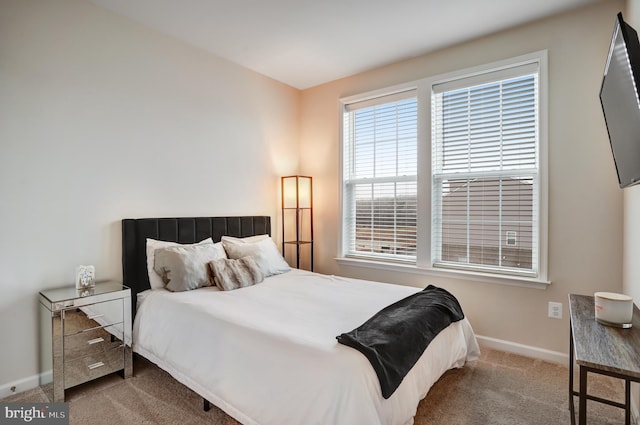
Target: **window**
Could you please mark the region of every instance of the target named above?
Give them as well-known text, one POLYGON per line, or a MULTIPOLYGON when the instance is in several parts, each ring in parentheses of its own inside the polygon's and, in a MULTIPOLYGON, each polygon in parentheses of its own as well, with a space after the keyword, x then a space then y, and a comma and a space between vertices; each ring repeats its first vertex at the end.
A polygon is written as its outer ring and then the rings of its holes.
POLYGON ((343 190, 345 251, 350 256, 365 256, 392 259, 415 260, 416 250, 417 182, 417 106, 416 91, 412 90, 367 101, 347 105, 343 116, 344 152, 343 190))
POLYGON ((537 64, 529 64, 435 85, 432 89, 432 217, 434 224, 432 231, 432 259, 435 266, 458 267, 506 273, 535 274, 537 269, 537 230, 538 216, 537 201, 539 189, 538 164, 537 64), (520 237, 518 247, 515 242, 516 232, 520 237))
POLYGON ((539 52, 510 60, 419 81, 403 86, 343 100, 342 258, 358 258, 388 265, 390 260, 408 263, 427 271, 461 272, 546 282, 546 52, 539 52))

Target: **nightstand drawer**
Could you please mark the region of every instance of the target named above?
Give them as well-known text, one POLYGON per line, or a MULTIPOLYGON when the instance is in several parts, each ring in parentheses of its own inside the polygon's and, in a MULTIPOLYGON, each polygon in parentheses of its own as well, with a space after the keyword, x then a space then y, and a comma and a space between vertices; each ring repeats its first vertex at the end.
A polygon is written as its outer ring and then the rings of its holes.
POLYGON ((100 353, 122 346, 123 324, 119 323, 111 326, 83 331, 72 335, 68 335, 64 337, 64 357, 66 361, 94 354, 100 353))
POLYGON ((103 352, 64 362, 64 389, 69 388, 108 374, 114 372, 124 369, 124 347, 120 347, 103 352))
POLYGON ((87 329, 119 323, 123 321, 123 299, 114 300, 97 303, 73 309, 64 310, 64 335, 69 335, 77 333, 87 329))

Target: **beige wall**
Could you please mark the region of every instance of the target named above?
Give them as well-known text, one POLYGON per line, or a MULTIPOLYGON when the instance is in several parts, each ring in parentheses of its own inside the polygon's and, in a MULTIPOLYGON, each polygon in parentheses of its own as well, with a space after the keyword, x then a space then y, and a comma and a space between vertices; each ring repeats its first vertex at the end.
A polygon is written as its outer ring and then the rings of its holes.
POLYGON ((272 215, 277 226, 279 176, 294 173, 298 167, 298 128, 301 92, 160 34, 82 0, 1 0, 0 5, 0 337, 0 391, 6 384, 34 376, 37 372, 37 292, 42 289, 72 283, 77 264, 94 264, 98 279, 121 278, 120 220, 125 217, 260 214, 272 215))
POLYGON ((567 297, 569 293, 591 294, 597 290, 622 291, 622 194, 619 190, 598 95, 615 15, 625 5, 621 0, 598 4, 476 40, 304 91, 302 99, 301 144, 301 172, 314 176, 314 222, 316 226, 316 271, 414 285, 438 284, 452 290, 459 298, 477 334, 563 353, 568 353, 568 314, 567 297), (431 76, 521 55, 548 48, 549 69, 549 277, 552 283, 546 290, 533 289, 399 272, 383 272, 379 270, 337 265, 336 261, 339 213, 339 98, 431 76), (548 301, 563 302, 564 320, 547 319, 548 301))

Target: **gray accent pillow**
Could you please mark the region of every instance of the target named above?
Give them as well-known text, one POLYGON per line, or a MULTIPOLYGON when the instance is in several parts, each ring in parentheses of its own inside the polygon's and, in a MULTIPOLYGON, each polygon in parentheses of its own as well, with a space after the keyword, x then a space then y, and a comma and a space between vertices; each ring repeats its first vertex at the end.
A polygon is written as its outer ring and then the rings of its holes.
POLYGON ((207 263, 211 261, 226 257, 224 250, 220 244, 203 244, 205 245, 173 246, 155 250, 154 269, 163 279, 168 290, 175 292, 191 290, 211 285, 208 272, 207 263))
POLYGON ((225 258, 209 262, 208 264, 217 286, 224 291, 228 291, 254 285, 263 281, 265 277, 252 257, 244 257, 237 259, 227 259, 225 258))

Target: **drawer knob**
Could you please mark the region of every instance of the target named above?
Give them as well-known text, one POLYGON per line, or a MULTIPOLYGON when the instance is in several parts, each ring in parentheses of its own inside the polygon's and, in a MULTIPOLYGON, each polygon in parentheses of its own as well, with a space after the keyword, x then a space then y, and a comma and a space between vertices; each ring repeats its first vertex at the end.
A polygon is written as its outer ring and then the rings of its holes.
POLYGON ((105 341, 104 340, 104 338, 100 337, 93 339, 87 341, 88 344, 91 345, 105 341))
POLYGON ((89 370, 91 370, 104 366, 104 363, 102 362, 98 362, 87 366, 89 370))

